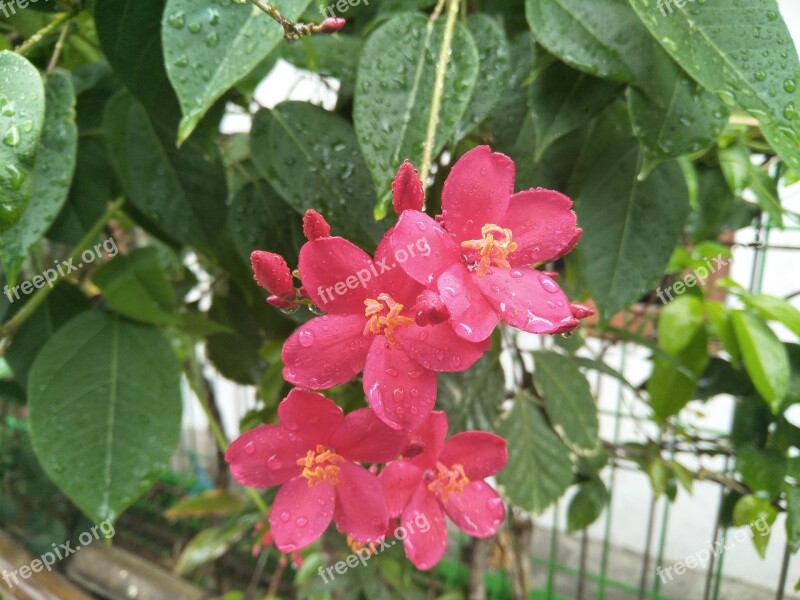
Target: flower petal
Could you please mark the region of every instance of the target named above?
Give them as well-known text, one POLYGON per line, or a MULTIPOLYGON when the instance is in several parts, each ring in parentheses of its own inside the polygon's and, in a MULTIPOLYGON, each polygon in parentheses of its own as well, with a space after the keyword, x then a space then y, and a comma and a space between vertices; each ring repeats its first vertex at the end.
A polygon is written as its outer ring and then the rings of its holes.
POLYGON ((340 483, 335 487, 336 493, 336 505, 334 515, 334 519, 339 529, 358 541, 367 542, 376 541, 384 535, 388 526, 388 513, 386 507, 382 488, 376 476, 365 469, 350 462, 346 462, 341 465, 339 476, 340 483))
POLYGON ((449 321, 441 324, 422 327, 418 325, 398 329, 395 334, 400 345, 408 354, 411 358, 426 368, 438 372, 453 372, 464 371, 473 365, 481 356, 485 348, 485 344, 471 342, 457 336, 449 321))
POLYGON ((424 285, 430 285, 438 275, 453 264, 461 262, 461 251, 451 236, 442 226, 429 216, 419 211, 407 210, 402 213, 392 232, 391 241, 395 260, 408 275, 424 285), (407 256, 406 260, 400 261, 403 256, 407 256))
POLYGON ((300 477, 295 477, 282 486, 277 493, 269 517, 270 529, 277 547, 280 551, 288 553, 308 546, 321 536, 329 525, 334 513, 334 487, 327 482, 322 482, 309 487, 307 479, 300 477))
POLYGON ((434 566, 440 561, 446 550, 448 537, 446 523, 441 505, 435 496, 424 486, 418 486, 403 514, 401 525, 406 531, 404 542, 406 554, 410 561, 421 570, 428 570, 434 566))
POLYGON ((366 316, 355 315, 324 315, 313 319, 301 326, 286 340, 281 355, 284 363, 283 376, 291 384, 310 389, 324 389, 350 381, 363 368, 368 349, 373 340, 363 334, 366 316))
POLYGON ((445 229, 454 235, 458 242, 482 238, 481 229, 487 223, 498 224, 506 211, 514 188, 515 166, 511 159, 501 153, 492 153, 488 146, 479 146, 464 155, 456 162, 448 176, 443 188, 442 197, 442 211, 445 229))
POLYGON ((328 313, 343 314, 364 314, 364 299, 377 297, 376 282, 373 274, 374 264, 369 255, 352 243, 340 237, 327 237, 308 242, 300 249, 299 266, 303 288, 318 307, 328 313))
POLYGON ((386 505, 390 518, 399 518, 408 504, 414 491, 422 484, 422 470, 408 461, 400 460, 389 463, 379 474, 378 478, 383 488, 386 505))
POLYGON ((571 209, 573 204, 569 198, 559 192, 543 189, 532 189, 512 195, 507 211, 499 226, 511 229, 514 241, 519 245, 518 249, 509 255, 508 259, 513 266, 527 266, 553 260, 562 256, 572 249, 580 237, 581 231, 577 226, 577 217, 571 209))
POLYGON ((417 171, 410 162, 406 159, 399 169, 391 185, 393 194, 393 205, 395 212, 399 215, 405 210, 414 210, 421 211, 424 203, 424 197, 423 184, 417 171))
POLYGON ((341 409, 333 401, 321 394, 296 388, 291 390, 285 399, 279 404, 277 412, 283 426, 290 431, 294 432, 306 442, 308 448, 314 448, 316 444, 328 444, 332 434, 341 425, 345 418, 341 409))
MULTIPOLYGON (((395 301, 404 305, 407 310, 403 313, 409 313, 416 301, 416 297, 421 293, 424 287, 410 276, 398 265, 392 243, 393 227, 384 235, 375 252, 375 265, 378 275, 376 287, 380 292, 389 294, 395 301)), ((400 257, 409 255, 406 253, 400 257)))
POLYGON ((481 290, 473 281, 478 278, 461 265, 453 265, 439 277, 437 284, 441 296, 450 313, 450 321, 457 335, 469 341, 478 342, 487 339, 491 334, 498 322, 499 318, 493 307, 485 298, 481 290))
POLYGON ((301 470, 295 461, 306 453, 308 446, 301 438, 281 425, 263 425, 245 432, 232 442, 225 454, 225 459, 230 465, 232 475, 240 483, 251 487, 264 488, 281 484, 298 475, 301 470))
POLYGON ((470 431, 456 434, 445 441, 439 459, 445 466, 450 467, 455 464, 461 464, 469 480, 481 480, 498 472, 506 465, 508 458, 507 441, 501 437, 484 431, 470 431))
POLYGON ((404 431, 391 428, 378 418, 372 409, 365 408, 350 412, 337 427, 330 441, 332 447, 338 453, 353 461, 369 463, 381 463, 396 458, 404 448, 408 436, 404 431))
POLYGON ((520 267, 509 270, 494 268, 483 277, 476 277, 475 281, 482 291, 484 296, 497 312, 503 322, 524 331, 539 334, 550 334, 563 331, 563 327, 578 322, 572 316, 568 298, 556 283, 549 277, 533 269, 520 267))
POLYGON ((404 453, 414 465, 424 470, 433 467, 439 458, 448 429, 448 421, 446 413, 442 411, 433 411, 428 419, 419 427, 409 434, 409 441, 407 449, 404 453))
POLYGON ((444 510, 449 517, 461 530, 474 537, 482 538, 494 535, 505 518, 505 507, 502 500, 493 488, 483 481, 471 481, 463 490, 461 494, 451 492, 444 503, 444 510))
POLYGON ((437 380, 434 372, 424 368, 409 358, 405 351, 398 346, 393 345, 383 336, 376 336, 367 356, 364 372, 364 391, 368 401, 379 419, 391 427, 397 429, 408 430, 418 426, 427 418, 435 403, 437 380))

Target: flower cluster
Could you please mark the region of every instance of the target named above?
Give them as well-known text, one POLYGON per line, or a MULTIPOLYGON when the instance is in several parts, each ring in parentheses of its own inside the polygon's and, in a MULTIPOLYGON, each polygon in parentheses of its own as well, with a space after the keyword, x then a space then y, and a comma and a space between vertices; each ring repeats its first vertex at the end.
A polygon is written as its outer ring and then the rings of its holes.
POLYGON ((308 240, 299 253, 299 290, 283 257, 268 252, 254 251, 251 259, 256 281, 271 293, 267 302, 286 310, 307 302, 326 312, 301 326, 287 339, 283 349, 284 378, 295 387, 278 407, 279 424, 264 425, 241 435, 225 454, 237 481, 253 487, 281 486, 270 513, 270 531, 275 544, 282 552, 293 552, 314 542, 332 521, 356 543, 372 543, 388 535, 396 518, 406 522, 423 514, 431 527, 408 534, 403 541, 409 559, 420 569, 432 568, 444 554, 447 538, 445 515, 470 536, 493 536, 506 514, 502 500, 484 480, 501 470, 507 461, 506 441, 487 432, 462 432, 446 440, 447 416, 435 410, 438 372, 465 371, 489 348, 491 331, 501 322, 530 333, 551 334, 570 332, 592 311, 569 301, 550 274, 535 269, 571 250, 581 235, 570 200, 557 192, 539 189, 513 194, 515 169, 512 160, 483 146, 466 153, 453 167, 442 192, 442 214, 434 219, 423 213, 423 184, 411 163, 403 163, 392 185, 397 224, 386 233, 372 257, 347 240, 332 235, 325 219, 313 210, 306 214, 302 227, 308 240), (346 383, 363 372, 363 391, 370 406, 345 415, 332 401, 315 391, 346 383))

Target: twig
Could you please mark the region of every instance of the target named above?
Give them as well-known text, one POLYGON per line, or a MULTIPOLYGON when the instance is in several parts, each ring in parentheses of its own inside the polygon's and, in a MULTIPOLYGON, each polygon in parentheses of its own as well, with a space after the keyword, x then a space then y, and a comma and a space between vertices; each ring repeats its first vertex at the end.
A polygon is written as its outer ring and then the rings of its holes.
POLYGON ((281 25, 284 30, 284 38, 289 41, 295 41, 301 38, 317 33, 332 33, 341 28, 344 24, 344 19, 327 19, 321 24, 295 23, 283 16, 275 5, 271 4, 266 4, 259 0, 249 0, 252 4, 264 12, 281 25), (331 24, 332 21, 337 24, 331 24))
POLYGON ((65 42, 69 31, 69 22, 66 22, 63 27, 61 33, 54 49, 53 54, 45 72, 49 74, 53 72, 57 65, 65 42))
POLYGON ((73 18, 78 12, 72 11, 60 15, 46 26, 38 31, 16 49, 16 53, 25 56, 29 52, 51 33, 73 18))

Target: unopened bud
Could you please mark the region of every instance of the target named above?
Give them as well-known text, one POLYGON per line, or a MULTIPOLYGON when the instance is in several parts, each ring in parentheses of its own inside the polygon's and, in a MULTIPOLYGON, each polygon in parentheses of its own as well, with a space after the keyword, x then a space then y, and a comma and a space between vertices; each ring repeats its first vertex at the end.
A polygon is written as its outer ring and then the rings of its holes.
POLYGON ((578 319, 582 319, 591 316, 595 314, 595 310, 582 304, 576 303, 570 303, 570 308, 572 316, 578 319))
POLYGON ((303 231, 305 236, 309 241, 313 241, 317 239, 330 236, 330 226, 321 214, 310 208, 305 214, 303 220, 303 231))
POLYGON ((251 255, 251 263, 255 279, 259 285, 275 296, 286 300, 295 298, 295 290, 291 273, 285 260, 279 254, 263 251, 253 251, 251 255))
POLYGON ((414 210, 421 211, 424 203, 424 195, 423 184, 417 171, 409 161, 405 161, 399 169, 392 183, 393 201, 393 206, 395 211, 399 216, 405 210, 414 210))
POLYGON ((322 32, 327 33, 334 33, 339 31, 345 26, 346 22, 345 18, 337 17, 330 17, 325 19, 324 19, 320 26, 322 32))

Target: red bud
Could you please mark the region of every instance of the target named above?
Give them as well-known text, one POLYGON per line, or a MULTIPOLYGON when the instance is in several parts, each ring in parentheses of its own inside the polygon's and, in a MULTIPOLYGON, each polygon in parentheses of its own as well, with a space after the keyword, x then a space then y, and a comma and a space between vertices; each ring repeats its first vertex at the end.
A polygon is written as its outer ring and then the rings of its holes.
POLYGON ((262 287, 275 296, 287 300, 295 299, 295 290, 291 273, 285 260, 280 255, 264 251, 253 251, 251 255, 251 263, 255 280, 262 287))
POLYGON ((414 210, 421 211, 424 203, 424 197, 423 184, 417 171, 409 161, 405 161, 400 167, 392 184, 393 198, 393 205, 395 212, 399 215, 405 210, 414 210))
POLYGON ((322 32, 327 33, 334 33, 339 31, 345 26, 346 22, 345 18, 335 17, 330 17, 325 19, 324 19, 320 26, 322 32))
POLYGON ((313 241, 317 239, 330 236, 330 226, 321 214, 310 208, 303 217, 303 230, 304 234, 309 241, 313 241))

